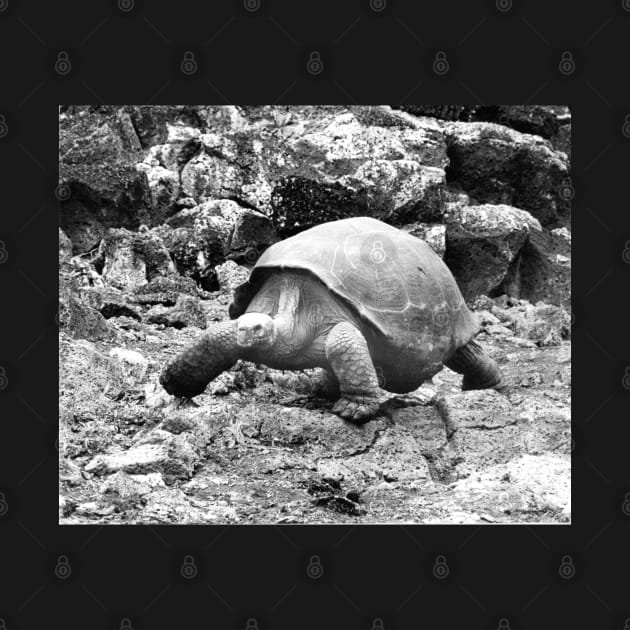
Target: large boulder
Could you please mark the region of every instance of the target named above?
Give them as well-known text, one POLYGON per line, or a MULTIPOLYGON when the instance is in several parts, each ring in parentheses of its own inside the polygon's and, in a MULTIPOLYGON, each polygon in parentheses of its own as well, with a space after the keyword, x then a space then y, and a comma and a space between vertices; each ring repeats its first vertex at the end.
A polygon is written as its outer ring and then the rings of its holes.
POLYGON ((344 207, 344 215, 361 214, 387 219, 396 224, 420 220, 437 220, 444 212, 443 188, 445 183, 444 168, 447 164, 446 147, 440 124, 431 120, 421 120, 394 112, 388 108, 369 108, 359 111, 355 109, 330 112, 317 109, 312 117, 297 119, 280 130, 284 149, 268 161, 267 169, 274 175, 273 206, 274 222, 282 234, 294 233, 322 221, 341 218, 327 213, 333 202, 344 207))
POLYGON ((124 110, 113 107, 89 107, 76 108, 72 115, 60 114, 59 176, 71 193, 61 204, 61 226, 72 241, 75 253, 87 252, 97 246, 108 227, 125 227, 136 228, 141 224, 160 219, 152 211, 151 197, 146 175, 136 169, 136 164, 143 159, 142 147, 129 116, 124 110))
POLYGON ((496 290, 497 294, 505 293, 518 298, 523 298, 533 302, 542 301, 570 308, 571 296, 571 234, 566 227, 549 230, 531 229, 527 240, 517 256, 513 261, 507 274, 500 287, 496 290))
POLYGON ((549 142, 535 135, 523 134, 504 126, 487 123, 447 123, 449 165, 447 171, 447 180, 456 182, 478 203, 507 204, 529 211, 544 226, 559 227, 570 222, 570 202, 563 193, 569 176, 568 159, 565 153, 554 150, 549 142))
POLYGON ((528 213, 510 206, 485 204, 477 206, 453 206, 446 217, 446 248, 445 261, 453 273, 465 298, 470 299, 481 294, 490 294, 503 284, 514 260, 527 240, 531 231, 541 231, 540 223, 528 213))

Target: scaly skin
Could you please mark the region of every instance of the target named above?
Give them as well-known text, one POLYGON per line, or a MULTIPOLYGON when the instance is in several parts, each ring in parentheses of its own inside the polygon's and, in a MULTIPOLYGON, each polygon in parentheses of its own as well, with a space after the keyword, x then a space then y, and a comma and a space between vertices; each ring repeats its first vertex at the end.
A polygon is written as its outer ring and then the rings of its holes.
POLYGON ((341 393, 341 397, 333 407, 333 412, 348 420, 358 423, 365 422, 378 411, 380 399, 378 395, 379 389, 377 375, 365 339, 356 327, 347 322, 340 322, 333 327, 326 340, 326 356, 339 383, 341 393))
POLYGON ((160 376, 160 383, 168 393, 180 397, 193 397, 202 393, 210 381, 229 368, 241 357, 242 349, 237 344, 236 319, 215 324, 195 343, 187 348, 168 363, 163 370, 160 376))
POLYGON ((455 372, 465 375, 462 382, 462 390, 494 388, 499 388, 503 386, 501 373, 495 361, 487 355, 483 349, 476 341, 473 340, 464 346, 458 349, 450 359, 444 364, 455 372))

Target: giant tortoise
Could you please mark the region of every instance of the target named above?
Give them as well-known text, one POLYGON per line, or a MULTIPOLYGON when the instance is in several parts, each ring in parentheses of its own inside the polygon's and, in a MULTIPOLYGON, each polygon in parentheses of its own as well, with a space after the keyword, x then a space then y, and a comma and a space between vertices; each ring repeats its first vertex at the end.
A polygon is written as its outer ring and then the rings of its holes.
POLYGON ((321 224, 270 246, 257 261, 247 282, 237 287, 229 312, 230 320, 215 324, 200 339, 167 364, 159 380, 168 393, 188 398, 202 393, 210 381, 242 359, 280 369, 295 370, 324 367, 338 399, 332 411, 351 421, 364 422, 376 413, 383 398, 381 388, 398 394, 413 391, 445 365, 463 375, 462 389, 480 389, 498 386, 502 377, 496 364, 473 339, 479 329, 475 318, 466 305, 450 270, 426 242, 373 218, 357 217, 321 224))

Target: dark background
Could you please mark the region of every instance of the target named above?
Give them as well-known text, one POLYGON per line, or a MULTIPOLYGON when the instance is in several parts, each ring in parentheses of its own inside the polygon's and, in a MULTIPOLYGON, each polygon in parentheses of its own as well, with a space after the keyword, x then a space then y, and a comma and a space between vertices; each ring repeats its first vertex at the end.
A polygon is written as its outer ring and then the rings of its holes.
POLYGON ((630 0, 581 3, 515 0, 421 1, 259 0, 232 2, 156 2, 131 0, 40 2, 0 0, 0 494, 0 629, 36 627, 140 629, 145 628, 385 628, 630 628, 630 489, 628 411, 630 396, 630 338, 627 332, 630 267, 630 213, 628 193, 630 151, 630 0), (58 527, 57 522, 57 223, 57 104, 276 103, 508 103, 571 104, 573 116, 573 257, 574 373, 573 526, 159 527, 58 527), (187 580, 180 570, 186 553, 195 558, 196 575, 187 580), (444 555, 449 570, 445 580, 434 577, 435 556, 444 555), (197 68, 190 76, 179 69, 185 52, 192 51, 197 68), (449 71, 441 76, 432 71, 437 52, 445 52, 449 71), (305 69, 314 50, 324 65, 315 77, 305 69), (319 556, 321 570, 315 579, 306 570, 313 555, 319 556), (569 570, 559 571, 565 555, 570 557, 569 570), (558 65, 570 58, 568 75, 558 65), (69 570, 59 569, 64 554, 69 570))

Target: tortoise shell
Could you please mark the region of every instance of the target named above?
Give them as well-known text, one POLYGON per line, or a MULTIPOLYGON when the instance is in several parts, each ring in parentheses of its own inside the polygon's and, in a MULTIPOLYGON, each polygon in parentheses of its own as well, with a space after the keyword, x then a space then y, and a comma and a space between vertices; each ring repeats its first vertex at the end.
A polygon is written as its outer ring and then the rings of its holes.
POLYGON ((433 374, 455 350, 468 342, 479 331, 476 319, 467 307, 455 280, 447 266, 426 242, 394 227, 369 217, 355 217, 318 225, 271 246, 263 253, 252 270, 249 280, 235 290, 234 302, 230 308, 230 316, 234 319, 244 312, 271 269, 308 271, 324 283, 333 294, 352 307, 375 333, 382 345, 380 354, 393 353, 399 369, 405 369, 401 363, 407 359, 434 364, 433 374))

